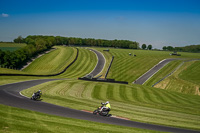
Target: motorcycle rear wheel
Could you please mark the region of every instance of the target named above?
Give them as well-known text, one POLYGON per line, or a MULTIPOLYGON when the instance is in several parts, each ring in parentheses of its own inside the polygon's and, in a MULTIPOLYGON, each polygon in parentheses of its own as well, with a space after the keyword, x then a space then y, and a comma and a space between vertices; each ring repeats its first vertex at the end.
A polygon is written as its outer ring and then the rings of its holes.
POLYGON ((99 112, 96 110, 94 110, 93 113, 95 115, 99 112))

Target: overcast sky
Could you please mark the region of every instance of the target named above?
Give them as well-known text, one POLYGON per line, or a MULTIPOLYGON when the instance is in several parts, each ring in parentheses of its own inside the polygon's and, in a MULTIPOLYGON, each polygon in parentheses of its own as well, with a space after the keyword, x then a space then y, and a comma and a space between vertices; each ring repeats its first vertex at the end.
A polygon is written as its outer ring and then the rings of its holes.
POLYGON ((119 39, 137 41, 141 45, 144 43, 153 45, 153 48, 161 48, 164 46, 182 46, 200 44, 200 0, 55 0, 57 1, 49 0, 0 0, 0 41, 11 41, 20 35, 23 37, 30 35, 47 35, 88 38, 109 39, 119 39))

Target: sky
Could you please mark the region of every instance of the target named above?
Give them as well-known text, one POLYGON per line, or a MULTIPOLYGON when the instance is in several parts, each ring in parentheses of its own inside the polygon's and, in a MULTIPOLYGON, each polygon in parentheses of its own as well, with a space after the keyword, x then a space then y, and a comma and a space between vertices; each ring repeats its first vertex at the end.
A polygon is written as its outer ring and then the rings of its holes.
POLYGON ((164 46, 170 46, 177 47, 189 45, 195 45, 200 44, 200 0, 0 0, 0 41, 12 41, 20 35, 23 37, 30 35, 48 35, 70 37, 105 39, 111 40, 115 39, 136 41, 140 43, 140 47, 144 43, 148 45, 151 44, 155 48, 161 49, 164 46))

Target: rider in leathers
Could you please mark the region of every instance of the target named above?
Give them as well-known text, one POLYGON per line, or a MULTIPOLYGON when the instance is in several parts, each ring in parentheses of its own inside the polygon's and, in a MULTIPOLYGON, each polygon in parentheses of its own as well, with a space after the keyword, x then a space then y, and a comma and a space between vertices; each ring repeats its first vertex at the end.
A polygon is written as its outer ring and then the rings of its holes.
POLYGON ((107 111, 108 111, 108 114, 111 109, 111 106, 108 100, 106 103, 101 103, 103 106, 102 110, 107 111))
POLYGON ((37 91, 35 94, 37 97, 38 95, 40 99, 42 94, 41 90, 37 91))

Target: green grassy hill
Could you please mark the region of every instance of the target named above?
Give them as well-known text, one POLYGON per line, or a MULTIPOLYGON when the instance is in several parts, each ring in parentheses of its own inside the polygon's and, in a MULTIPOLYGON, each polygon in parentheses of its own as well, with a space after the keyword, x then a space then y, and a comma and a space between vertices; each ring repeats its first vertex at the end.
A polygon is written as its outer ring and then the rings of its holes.
MULTIPOLYGON (((175 91, 187 94, 200 95, 200 73, 200 61, 190 61, 192 62, 187 62, 183 63, 179 69, 175 71, 172 75, 168 77, 154 86, 154 87, 168 90, 175 91)), ((164 77, 181 64, 184 61, 174 61, 169 64, 162 69, 149 80, 147 81, 145 85, 151 86, 152 85, 158 81, 163 77, 164 77)))
POLYGON ((58 73, 62 71, 67 66, 75 59, 77 51, 75 48, 71 47, 57 46, 56 49, 49 53, 45 54, 42 56, 33 61, 30 65, 23 70, 25 72, 33 74, 52 74, 58 73))
POLYGON ((88 110, 93 111, 99 106, 101 102, 110 101, 112 109, 111 114, 128 118, 132 120, 144 122, 149 123, 159 124, 184 128, 189 128, 196 129, 200 130, 199 124, 200 114, 200 106, 199 104, 200 100, 200 96, 187 95, 183 94, 154 88, 145 86, 137 85, 128 85, 108 83, 95 82, 91 82, 71 80, 59 80, 61 81, 56 81, 45 83, 41 85, 33 87, 29 89, 22 91, 23 94, 30 97, 34 91, 35 92, 39 87, 43 92, 43 98, 45 102, 47 102, 76 109, 81 110, 88 110))
POLYGON ((87 49, 83 48, 79 48, 79 55, 75 63, 73 64, 68 68, 66 72, 56 77, 63 78, 76 78, 85 76, 85 75, 90 73, 95 67, 97 62, 97 58, 94 52, 92 52, 87 49))
MULTIPOLYGON (((63 58, 68 59, 66 58, 70 59, 65 62, 62 61, 63 57, 56 54, 53 51, 39 58, 38 59, 36 62, 33 62, 33 66, 29 66, 33 69, 27 70, 30 68, 28 68, 24 71, 14 70, 12 69, 0 68, 0 73, 9 73, 14 74, 12 73, 19 74, 30 74, 28 73, 37 74, 44 74, 44 72, 39 73, 40 71, 39 67, 40 68, 42 67, 45 69, 46 67, 50 69, 44 71, 49 71, 49 73, 46 73, 46 74, 56 73, 53 71, 51 69, 52 68, 55 70, 59 70, 60 71, 55 71, 58 72, 60 72, 63 68, 64 67, 59 67, 58 65, 58 68, 52 67, 50 68, 48 64, 46 64, 42 62, 46 62, 45 60, 49 60, 49 59, 57 57, 58 60, 49 61, 52 63, 57 63, 55 66, 58 64, 63 65, 61 66, 66 66, 71 62, 70 58, 71 59, 75 58, 76 50, 73 49, 75 48, 63 47, 59 47, 58 51, 65 51, 71 50, 71 51, 73 55, 71 55, 68 53, 63 53, 63 55, 70 55, 63 58), (61 70, 57 69, 60 68, 60 69, 61 70)), ((71 66, 68 68, 66 72, 58 76, 53 76, 48 78, 76 78, 84 76, 92 71, 96 65, 97 61, 96 55, 92 52, 87 49, 83 48, 78 48, 79 50, 79 55, 76 62, 71 66)), ((28 80, 37 79, 43 79, 48 77, 40 77, 20 76, 0 76, 0 85, 4 84, 11 83, 28 80)))
MULTIPOLYGON (((27 67, 21 72, 22 71, 14 70, 10 69, 0 68, 1 72, 0 73, 10 73, 37 74, 42 75, 55 74, 60 72, 74 60, 76 56, 77 52, 78 51, 74 48, 72 47, 56 46, 57 49, 51 52, 40 57, 35 60, 27 67)), ((52 77, 55 78, 76 78, 84 76, 87 74, 88 74, 95 68, 97 61, 97 59, 95 53, 92 52, 87 49, 83 48, 78 48, 79 50, 79 52, 77 60, 74 64, 67 69, 66 72, 56 77, 52 77)))
POLYGON ((172 56, 168 55, 172 52, 158 51, 140 50, 120 49, 116 49, 110 48, 110 53, 115 57, 109 73, 108 76, 108 78, 113 78, 120 81, 126 81, 130 83, 131 83, 142 75, 162 60, 168 58, 200 58, 200 54, 194 53, 181 53, 180 51, 181 56, 172 56), (129 53, 133 53, 132 54, 130 57, 129 53), (135 58, 133 55, 134 53, 136 56, 135 58))
POLYGON ((185 67, 184 69, 179 75, 180 78, 194 83, 200 85, 200 61, 195 61, 190 63, 192 64, 188 67, 185 67))

